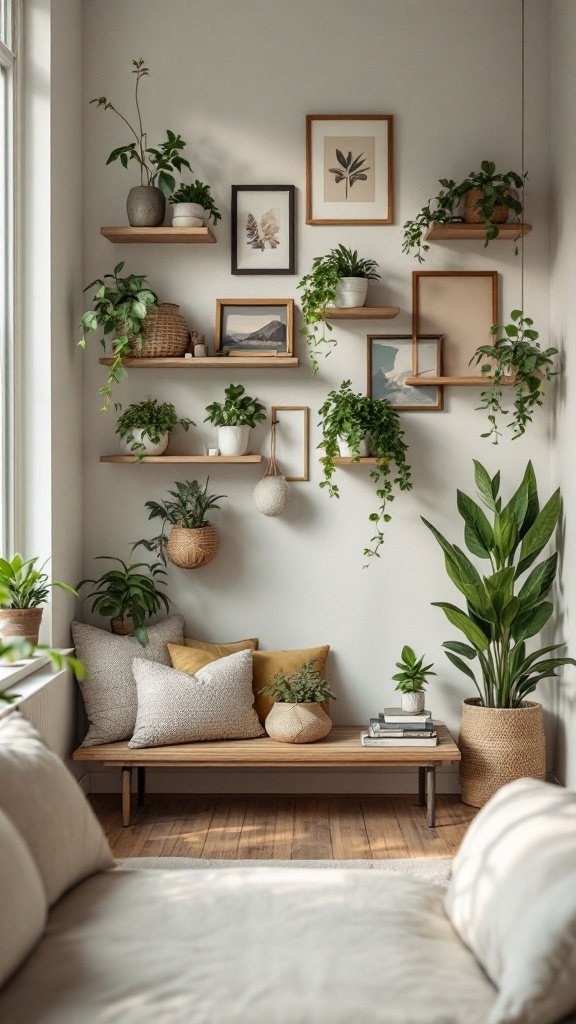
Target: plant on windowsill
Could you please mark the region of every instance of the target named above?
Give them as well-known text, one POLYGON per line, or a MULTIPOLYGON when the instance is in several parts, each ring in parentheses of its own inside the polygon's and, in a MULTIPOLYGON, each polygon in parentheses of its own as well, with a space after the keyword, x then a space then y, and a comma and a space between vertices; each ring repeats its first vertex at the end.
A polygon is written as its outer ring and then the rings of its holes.
POLYGON ((181 183, 177 190, 169 197, 169 201, 173 206, 173 215, 172 226, 177 227, 203 227, 205 211, 215 226, 222 217, 216 206, 210 190, 210 186, 204 184, 197 179, 193 184, 185 184, 181 183))
POLYGON ((0 638, 20 638, 34 645, 38 643, 38 637, 43 610, 42 606, 47 601, 51 587, 57 587, 77 597, 77 591, 65 583, 49 579, 48 574, 44 571, 49 559, 37 568, 38 556, 25 561, 20 554, 16 553, 8 560, 0 557, 0 638))
POLYGON ((467 642, 447 641, 443 645, 452 664, 474 683, 479 697, 464 700, 460 735, 462 799, 473 806, 480 806, 503 784, 523 775, 545 777, 545 745, 541 706, 526 700, 541 679, 555 677, 558 667, 576 664, 574 658, 549 656, 564 644, 541 647, 529 653, 525 642, 540 633, 553 613, 553 605, 548 599, 556 575, 558 555, 556 551, 532 569, 520 586, 519 579, 527 572, 552 538, 560 513, 560 493, 558 489, 541 509, 532 462, 528 463, 521 484, 504 507, 500 495, 500 472, 492 478, 483 466, 474 459, 476 488, 481 502, 490 514, 490 519, 481 507, 462 491, 457 492, 457 508, 464 521, 464 540, 469 552, 490 566, 481 575, 462 549, 448 542, 432 524, 423 519, 443 550, 447 575, 465 599, 465 610, 447 602, 432 602, 443 610, 449 622, 463 633, 467 642))
POLYGON ((281 672, 275 674, 273 683, 259 691, 260 694, 271 696, 275 702, 265 721, 265 728, 271 738, 281 742, 314 742, 329 734, 333 723, 321 704, 336 698, 332 691, 330 681, 321 677, 321 673, 313 667, 316 659, 312 658, 300 669, 288 676, 281 672))
POLYGON ((84 579, 77 584, 78 590, 88 584, 94 584, 94 589, 87 596, 93 600, 92 611, 111 619, 111 631, 118 635, 134 635, 143 648, 148 642, 146 620, 160 611, 162 607, 169 612, 169 598, 158 589, 159 585, 165 585, 166 580, 158 578, 167 576, 165 569, 158 564, 138 563, 128 564, 116 556, 96 556, 98 560, 106 560, 116 562, 120 568, 111 568, 96 579, 84 579))
POLYGON ((330 346, 336 344, 335 339, 326 337, 326 332, 332 331, 332 326, 329 322, 329 308, 336 306, 352 307, 365 305, 368 281, 379 279, 380 275, 376 271, 378 264, 373 260, 360 258, 357 252, 340 244, 326 255, 314 258, 311 272, 303 277, 297 287, 301 290, 304 325, 299 332, 305 337, 313 373, 319 370, 318 356, 322 353, 321 345, 326 346, 325 355, 330 354, 330 346))
MULTIPOLYGON (((441 191, 420 210, 415 219, 406 221, 403 227, 403 242, 402 251, 408 255, 415 248, 414 256, 420 263, 424 263, 424 254, 429 251, 429 245, 424 242, 424 235, 431 225, 447 223, 464 198, 465 204, 463 220, 467 223, 481 223, 485 226, 484 247, 499 234, 498 223, 505 223, 511 210, 517 219, 524 210, 518 194, 523 187, 525 178, 512 171, 503 174, 497 173, 493 162, 482 161, 480 171, 473 171, 460 182, 449 179, 440 179, 441 191)), ((519 251, 515 238, 515 255, 519 251)))
POLYGON ((166 565, 166 556, 175 565, 189 569, 199 568, 211 562, 217 553, 219 542, 218 533, 206 518, 206 513, 211 509, 221 508, 216 502, 227 495, 208 495, 209 476, 203 489, 197 481, 175 482, 176 490, 167 492, 175 500, 166 500, 161 502, 147 501, 144 506, 149 510, 149 520, 157 518, 162 520, 161 534, 149 540, 142 539, 133 545, 133 549, 142 545, 146 550, 154 552, 161 562, 166 565), (171 526, 170 535, 166 537, 166 530, 171 526))
POLYGON ((223 403, 213 402, 204 410, 208 413, 203 422, 209 422, 218 428, 218 446, 222 456, 242 456, 247 452, 250 444, 250 430, 255 427, 258 422, 262 422, 266 419, 265 408, 258 400, 247 395, 242 385, 230 385, 225 391, 225 399, 223 403))
POLYGON ((481 404, 478 409, 487 410, 490 429, 481 437, 492 437, 494 445, 502 435, 498 429, 497 415, 508 416, 510 411, 503 407, 503 384, 506 377, 511 378, 511 388, 515 398, 511 422, 506 425, 513 431, 512 440, 520 437, 525 431, 535 409, 542 406, 543 393, 542 388, 543 380, 549 381, 557 374, 550 369, 558 349, 550 348, 543 350, 538 343, 539 333, 533 329, 533 320, 523 315, 521 310, 512 310, 510 323, 503 325, 495 325, 491 330, 494 339, 492 344, 481 346, 475 352, 470 362, 481 366, 482 374, 490 377, 489 388, 481 393, 481 404))
POLYGON ((406 644, 401 651, 401 660, 395 664, 400 671, 391 678, 397 682, 395 689, 401 693, 401 708, 409 714, 415 714, 424 710, 425 702, 425 687, 429 681, 428 677, 436 674, 433 670, 433 663, 424 666, 424 656, 418 659, 413 649, 406 644))
POLYGON ((379 500, 379 510, 368 516, 375 531, 371 541, 372 546, 364 549, 364 557, 379 557, 379 550, 384 541, 383 526, 392 519, 387 510, 389 503, 394 500, 394 488, 396 484, 401 491, 412 489, 410 467, 406 461, 407 445, 404 441, 398 413, 383 399, 376 400, 352 392, 350 380, 343 382, 338 391, 331 391, 318 413, 321 417, 322 439, 318 447, 324 449, 324 454, 321 458, 324 474, 320 487, 327 488, 330 497, 340 498, 338 486, 332 482, 335 467, 334 460, 339 453, 355 462, 371 452, 377 461, 369 475, 376 485, 376 495, 379 500), (390 468, 392 461, 396 468, 396 476, 392 479, 390 468))
MULTIPOLYGON (((173 403, 159 403, 156 398, 149 397, 146 401, 131 405, 117 418, 116 433, 120 436, 125 452, 134 455, 139 462, 147 455, 161 455, 167 448, 172 432, 179 423, 186 432, 194 422, 187 418, 178 418, 173 403)), ((122 407, 116 404, 116 410, 120 411, 122 407)))

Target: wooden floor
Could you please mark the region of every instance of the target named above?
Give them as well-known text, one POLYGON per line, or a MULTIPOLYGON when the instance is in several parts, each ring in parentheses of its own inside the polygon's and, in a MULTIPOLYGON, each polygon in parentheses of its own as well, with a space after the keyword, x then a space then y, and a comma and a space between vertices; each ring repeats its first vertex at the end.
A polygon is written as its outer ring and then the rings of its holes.
POLYGON ((458 796, 444 795, 437 796, 437 828, 426 828, 424 808, 418 806, 416 796, 237 796, 157 795, 147 796, 145 806, 134 810, 133 823, 125 829, 120 824, 120 795, 91 795, 90 800, 105 830, 115 857, 187 857, 213 859, 266 859, 293 860, 450 857, 455 854, 475 811, 461 802, 458 796))

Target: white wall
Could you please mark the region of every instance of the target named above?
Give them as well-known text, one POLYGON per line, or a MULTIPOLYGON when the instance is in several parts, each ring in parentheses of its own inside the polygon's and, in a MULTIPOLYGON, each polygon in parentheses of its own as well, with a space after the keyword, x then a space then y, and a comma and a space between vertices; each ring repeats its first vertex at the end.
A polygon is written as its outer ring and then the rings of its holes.
MULTIPOLYGON (((91 0, 85 6, 84 68, 85 154, 85 281, 91 281, 125 259, 127 272, 146 273, 161 299, 179 302, 189 324, 212 338, 216 297, 297 296, 296 285, 315 257, 341 241, 380 263, 383 280, 371 286, 369 303, 400 306, 395 322, 337 327, 338 346, 314 380, 305 364, 296 372, 132 371, 116 396, 125 405, 152 393, 201 425, 179 444, 199 450, 212 433, 201 424, 205 406, 238 380, 267 404, 308 404, 312 423, 312 482, 292 485, 291 511, 279 520, 262 518, 252 507, 252 492, 261 470, 219 466, 210 472, 210 487, 229 496, 215 520, 222 535, 218 559, 201 571, 168 570, 174 607, 185 614, 188 634, 215 640, 258 634, 267 649, 331 643, 330 674, 339 697, 333 713, 337 722, 362 722, 393 698, 392 673, 402 645, 407 642, 436 661, 439 674, 428 699, 434 713, 456 731, 467 686, 441 653, 441 644, 452 632, 431 600, 454 599, 439 551, 419 519, 423 513, 450 537, 461 539, 460 521, 455 512, 456 487, 473 492, 472 457, 502 472, 506 487, 515 487, 528 457, 534 461, 544 497, 548 494, 549 422, 545 411, 523 440, 494 447, 479 437, 486 424, 475 408, 479 394, 465 389, 446 390, 444 413, 402 415, 413 469, 414 491, 396 500, 382 558, 363 571, 362 550, 371 534, 367 517, 376 499, 365 470, 340 470, 341 501, 329 500, 319 484, 317 412, 328 391, 349 377, 357 390, 365 389, 367 330, 411 331, 411 273, 419 264, 401 253, 401 226, 436 190, 438 177, 463 177, 483 159, 492 159, 502 171, 520 166, 520 4, 486 0, 481 7, 458 0, 321 0, 280 3, 267 0, 171 0, 160 6, 151 0, 91 0), (152 71, 140 90, 149 142, 158 142, 167 126, 187 138, 194 174, 210 182, 223 214, 216 247, 113 246, 99 235, 101 225, 126 223, 124 200, 137 175, 104 164, 111 149, 126 140, 126 131, 112 114, 87 106, 91 97, 107 95, 124 111, 133 112, 131 59, 142 56, 152 71), (305 119, 306 113, 387 112, 395 117, 395 224, 388 227, 317 227, 304 225, 305 119), (294 183, 298 190, 297 275, 291 278, 230 276, 230 184, 294 183)), ((188 467, 100 465, 99 455, 115 451, 114 413, 100 414, 97 389, 105 380, 96 342, 85 355, 85 571, 93 572, 95 554, 129 555, 130 542, 151 533, 143 502, 163 497, 173 482, 194 476, 188 467)), ((526 309, 545 330, 548 313, 548 213, 547 204, 548 32, 546 3, 527 0, 527 165, 530 171, 526 218, 536 226, 526 245, 526 309)), ((425 269, 496 269, 500 275, 502 317, 520 303, 520 269, 511 246, 498 241, 485 250, 480 243, 440 244, 432 247, 425 269)), ((266 435, 260 430, 257 441, 266 452, 266 435)))

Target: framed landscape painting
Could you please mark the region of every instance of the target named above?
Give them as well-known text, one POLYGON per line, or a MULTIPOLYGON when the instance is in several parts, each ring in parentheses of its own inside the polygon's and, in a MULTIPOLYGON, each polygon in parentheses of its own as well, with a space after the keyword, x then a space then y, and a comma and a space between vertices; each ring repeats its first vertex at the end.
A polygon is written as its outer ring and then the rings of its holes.
POLYGON ((295 273, 295 185, 233 185, 231 201, 232 228, 231 233, 231 273, 237 275, 282 275, 295 273))
POLYGON ((393 166, 393 115, 307 115, 306 137, 306 224, 392 224, 393 166))
POLYGON ((398 411, 440 411, 443 407, 443 390, 441 386, 417 387, 405 385, 406 379, 412 377, 441 376, 441 353, 442 335, 422 335, 415 339, 410 335, 369 335, 368 340, 368 396, 374 399, 384 399, 398 411))
POLYGON ((224 299, 216 301, 215 352, 227 352, 229 356, 258 357, 267 356, 274 357, 291 356, 293 352, 293 299, 224 299))

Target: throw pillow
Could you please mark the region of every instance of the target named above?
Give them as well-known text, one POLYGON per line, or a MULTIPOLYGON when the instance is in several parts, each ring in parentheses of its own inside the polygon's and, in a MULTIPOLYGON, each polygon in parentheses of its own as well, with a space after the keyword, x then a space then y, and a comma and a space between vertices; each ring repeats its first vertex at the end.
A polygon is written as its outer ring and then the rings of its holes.
POLYGON ((0 987, 26 957, 42 936, 46 922, 48 905, 43 883, 31 853, 22 837, 8 818, 0 811, 0 908, 0 987))
POLYGON ((50 906, 71 887, 93 873, 110 868, 114 864, 111 852, 103 832, 82 791, 59 757, 47 748, 36 729, 19 714, 13 713, 0 723, 0 810, 5 813, 23 838, 35 861, 45 889, 50 906))
POLYGON ((134 734, 129 743, 130 749, 206 740, 254 738, 263 735, 264 731, 253 708, 252 679, 252 651, 241 651, 211 663, 193 675, 134 658, 133 670, 138 692, 138 710, 134 734))
POLYGON ((500 991, 488 1019, 488 1024, 552 1024, 576 1008, 576 793, 526 777, 504 786, 490 799, 471 824, 454 863, 452 878, 446 897, 445 910, 459 934, 500 991))
POLYGON ((86 664, 86 677, 79 682, 90 726, 82 746, 93 746, 122 740, 130 737, 134 730, 137 708, 136 686, 132 673, 132 662, 135 657, 164 665, 171 665, 166 643, 183 643, 184 618, 176 614, 148 628, 149 643, 143 649, 134 636, 118 636, 92 626, 76 622, 72 623, 72 635, 77 656, 86 664))
MULTIPOLYGON (((260 695, 259 691, 274 682, 274 675, 282 671, 288 676, 301 668, 313 657, 314 666, 320 673, 324 673, 330 646, 323 646, 307 649, 268 651, 253 651, 253 690, 255 701, 254 706, 259 719, 264 722, 274 703, 270 695, 260 695)), ((209 663, 209 656, 201 650, 169 644, 168 648, 173 668, 193 674, 209 663)), ((322 706, 328 712, 328 703, 322 706)))
POLYGON ((190 638, 184 638, 184 644, 191 648, 202 651, 213 656, 212 660, 227 656, 242 650, 257 650, 259 643, 258 638, 250 638, 239 641, 217 644, 211 643, 190 638))

